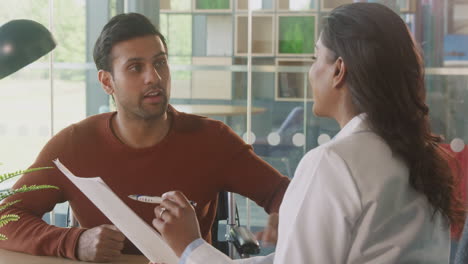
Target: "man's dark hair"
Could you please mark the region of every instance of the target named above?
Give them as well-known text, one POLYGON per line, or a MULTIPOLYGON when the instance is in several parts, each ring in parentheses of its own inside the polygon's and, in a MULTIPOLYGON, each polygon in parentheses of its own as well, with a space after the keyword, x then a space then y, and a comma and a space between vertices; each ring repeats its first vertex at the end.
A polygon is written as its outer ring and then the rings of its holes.
POLYGON ((159 37, 163 43, 163 44, 167 51, 166 41, 164 37, 157 28, 153 25, 149 19, 142 15, 137 13, 128 13, 124 14, 120 14, 113 17, 104 27, 94 46, 93 56, 97 69, 112 72, 112 64, 111 51, 113 46, 119 42, 139 37, 151 35, 155 35, 159 37))

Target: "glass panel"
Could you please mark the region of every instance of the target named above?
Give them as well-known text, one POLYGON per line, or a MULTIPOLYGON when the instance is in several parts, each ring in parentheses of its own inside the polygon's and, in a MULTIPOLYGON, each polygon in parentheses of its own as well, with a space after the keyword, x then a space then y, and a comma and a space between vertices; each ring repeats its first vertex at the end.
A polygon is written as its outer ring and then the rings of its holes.
MULTIPOLYGON (((44 56, 33 65, 28 66, 5 78, 0 81, 0 87, 2 95, 0 99, 0 146, 0 161, 2 165, 0 169, 1 173, 9 172, 27 168, 32 163, 43 146, 50 136, 50 105, 49 70, 47 66, 49 56, 44 56)), ((16 1, 0 1, 0 26, 14 19, 32 19, 48 27, 49 21, 49 0, 20 0, 16 1)), ((0 190, 11 186, 16 179, 1 184, 0 190)))
POLYGON ((0 148, 1 170, 7 172, 27 168, 35 159, 42 147, 50 137, 50 93, 49 68, 38 66, 35 67, 29 66, 1 80, 0 85, 2 92, 0 99, 0 113, 2 113, 0 120, 0 143, 2 147, 0 148))
MULTIPOLYGON (((85 64, 86 56, 86 45, 85 41, 86 37, 86 0, 77 0, 73 1, 54 1, 54 12, 53 16, 54 22, 54 35, 58 44, 53 53, 54 57, 54 88, 53 93, 54 117, 54 134, 73 123, 80 121, 86 117, 86 67, 89 66, 85 64)), ((90 64, 89 67, 95 67, 90 64)))

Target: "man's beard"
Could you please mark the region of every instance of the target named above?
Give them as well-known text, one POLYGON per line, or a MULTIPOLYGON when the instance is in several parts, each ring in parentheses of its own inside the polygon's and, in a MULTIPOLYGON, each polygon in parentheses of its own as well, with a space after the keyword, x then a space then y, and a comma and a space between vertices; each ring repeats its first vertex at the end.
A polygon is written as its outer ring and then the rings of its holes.
POLYGON ((163 98, 162 102, 158 104, 158 111, 155 112, 154 110, 148 111, 143 108, 141 110, 141 115, 145 120, 158 119, 162 117, 167 112, 168 106, 168 99, 166 95, 167 94, 162 94, 163 98))

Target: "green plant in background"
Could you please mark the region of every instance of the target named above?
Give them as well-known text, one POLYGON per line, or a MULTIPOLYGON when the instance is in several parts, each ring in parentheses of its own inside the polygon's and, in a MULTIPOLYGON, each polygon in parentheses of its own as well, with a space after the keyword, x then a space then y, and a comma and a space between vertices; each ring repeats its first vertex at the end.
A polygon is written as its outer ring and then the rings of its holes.
MULTIPOLYGON (((47 185, 35 185, 27 186, 25 185, 17 189, 9 189, 4 191, 0 191, 0 201, 2 201, 6 198, 18 193, 22 193, 32 191, 44 189, 48 189, 52 188, 55 189, 59 189, 55 186, 47 185)), ((19 175, 41 170, 53 168, 51 167, 42 167, 40 168, 35 168, 24 170, 19 170, 15 172, 11 173, 7 173, 0 175, 0 183, 19 175)), ((0 215, 0 228, 13 221, 17 221, 21 218, 17 215, 13 214, 9 214, 5 215, 0 215)), ((17 203, 22 200, 17 200, 0 205, 0 213, 6 209, 12 205, 17 203)), ((4 235, 0 233, 0 240, 5 240, 8 238, 4 235)))
POLYGON ((196 0, 196 8, 199 9, 229 9, 230 7, 229 8, 230 1, 228 0, 196 0))
POLYGON ((314 16, 284 16, 279 18, 279 52, 282 53, 291 54, 314 53, 315 40, 316 30, 316 20, 314 16))

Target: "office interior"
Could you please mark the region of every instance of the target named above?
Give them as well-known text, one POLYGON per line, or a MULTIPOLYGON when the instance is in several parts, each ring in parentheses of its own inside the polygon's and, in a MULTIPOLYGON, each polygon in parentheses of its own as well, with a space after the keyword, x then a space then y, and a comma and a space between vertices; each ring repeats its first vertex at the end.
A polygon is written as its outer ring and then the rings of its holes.
MULTIPOLYGON (((314 46, 319 36, 322 18, 336 6, 357 1, 349 0, 93 0, 17 0, 0 2, 0 25, 14 19, 32 19, 46 26, 54 35, 58 45, 56 49, 36 62, 0 81, 0 153, 1 171, 7 172, 27 168, 34 160, 46 142, 58 131, 88 116, 115 110, 113 102, 103 91, 97 79, 97 73, 92 57, 94 43, 104 24, 114 15, 125 12, 137 12, 145 15, 156 24, 167 39, 172 80, 172 93, 170 102, 179 110, 207 116, 224 122, 253 147, 256 154, 291 179, 301 157, 308 151, 332 139, 340 128, 334 120, 316 117, 312 112, 314 100, 308 85, 307 73, 313 62, 314 46)), ((375 0, 359 2, 377 2, 385 4, 400 14, 424 52, 427 93, 432 129, 444 137, 444 145, 460 163, 463 175, 459 187, 460 194, 466 202, 466 186, 468 174, 468 58, 468 0, 375 0)), ((260 230, 266 223, 267 216, 263 209, 241 196, 236 196, 240 222, 254 231, 260 230)), ((55 214, 45 216, 45 220, 66 226, 67 204, 57 205, 55 214)), ((1 184, 0 190, 13 185, 14 179, 1 184)), ((271 252, 273 248, 263 248, 262 255, 271 252)))

